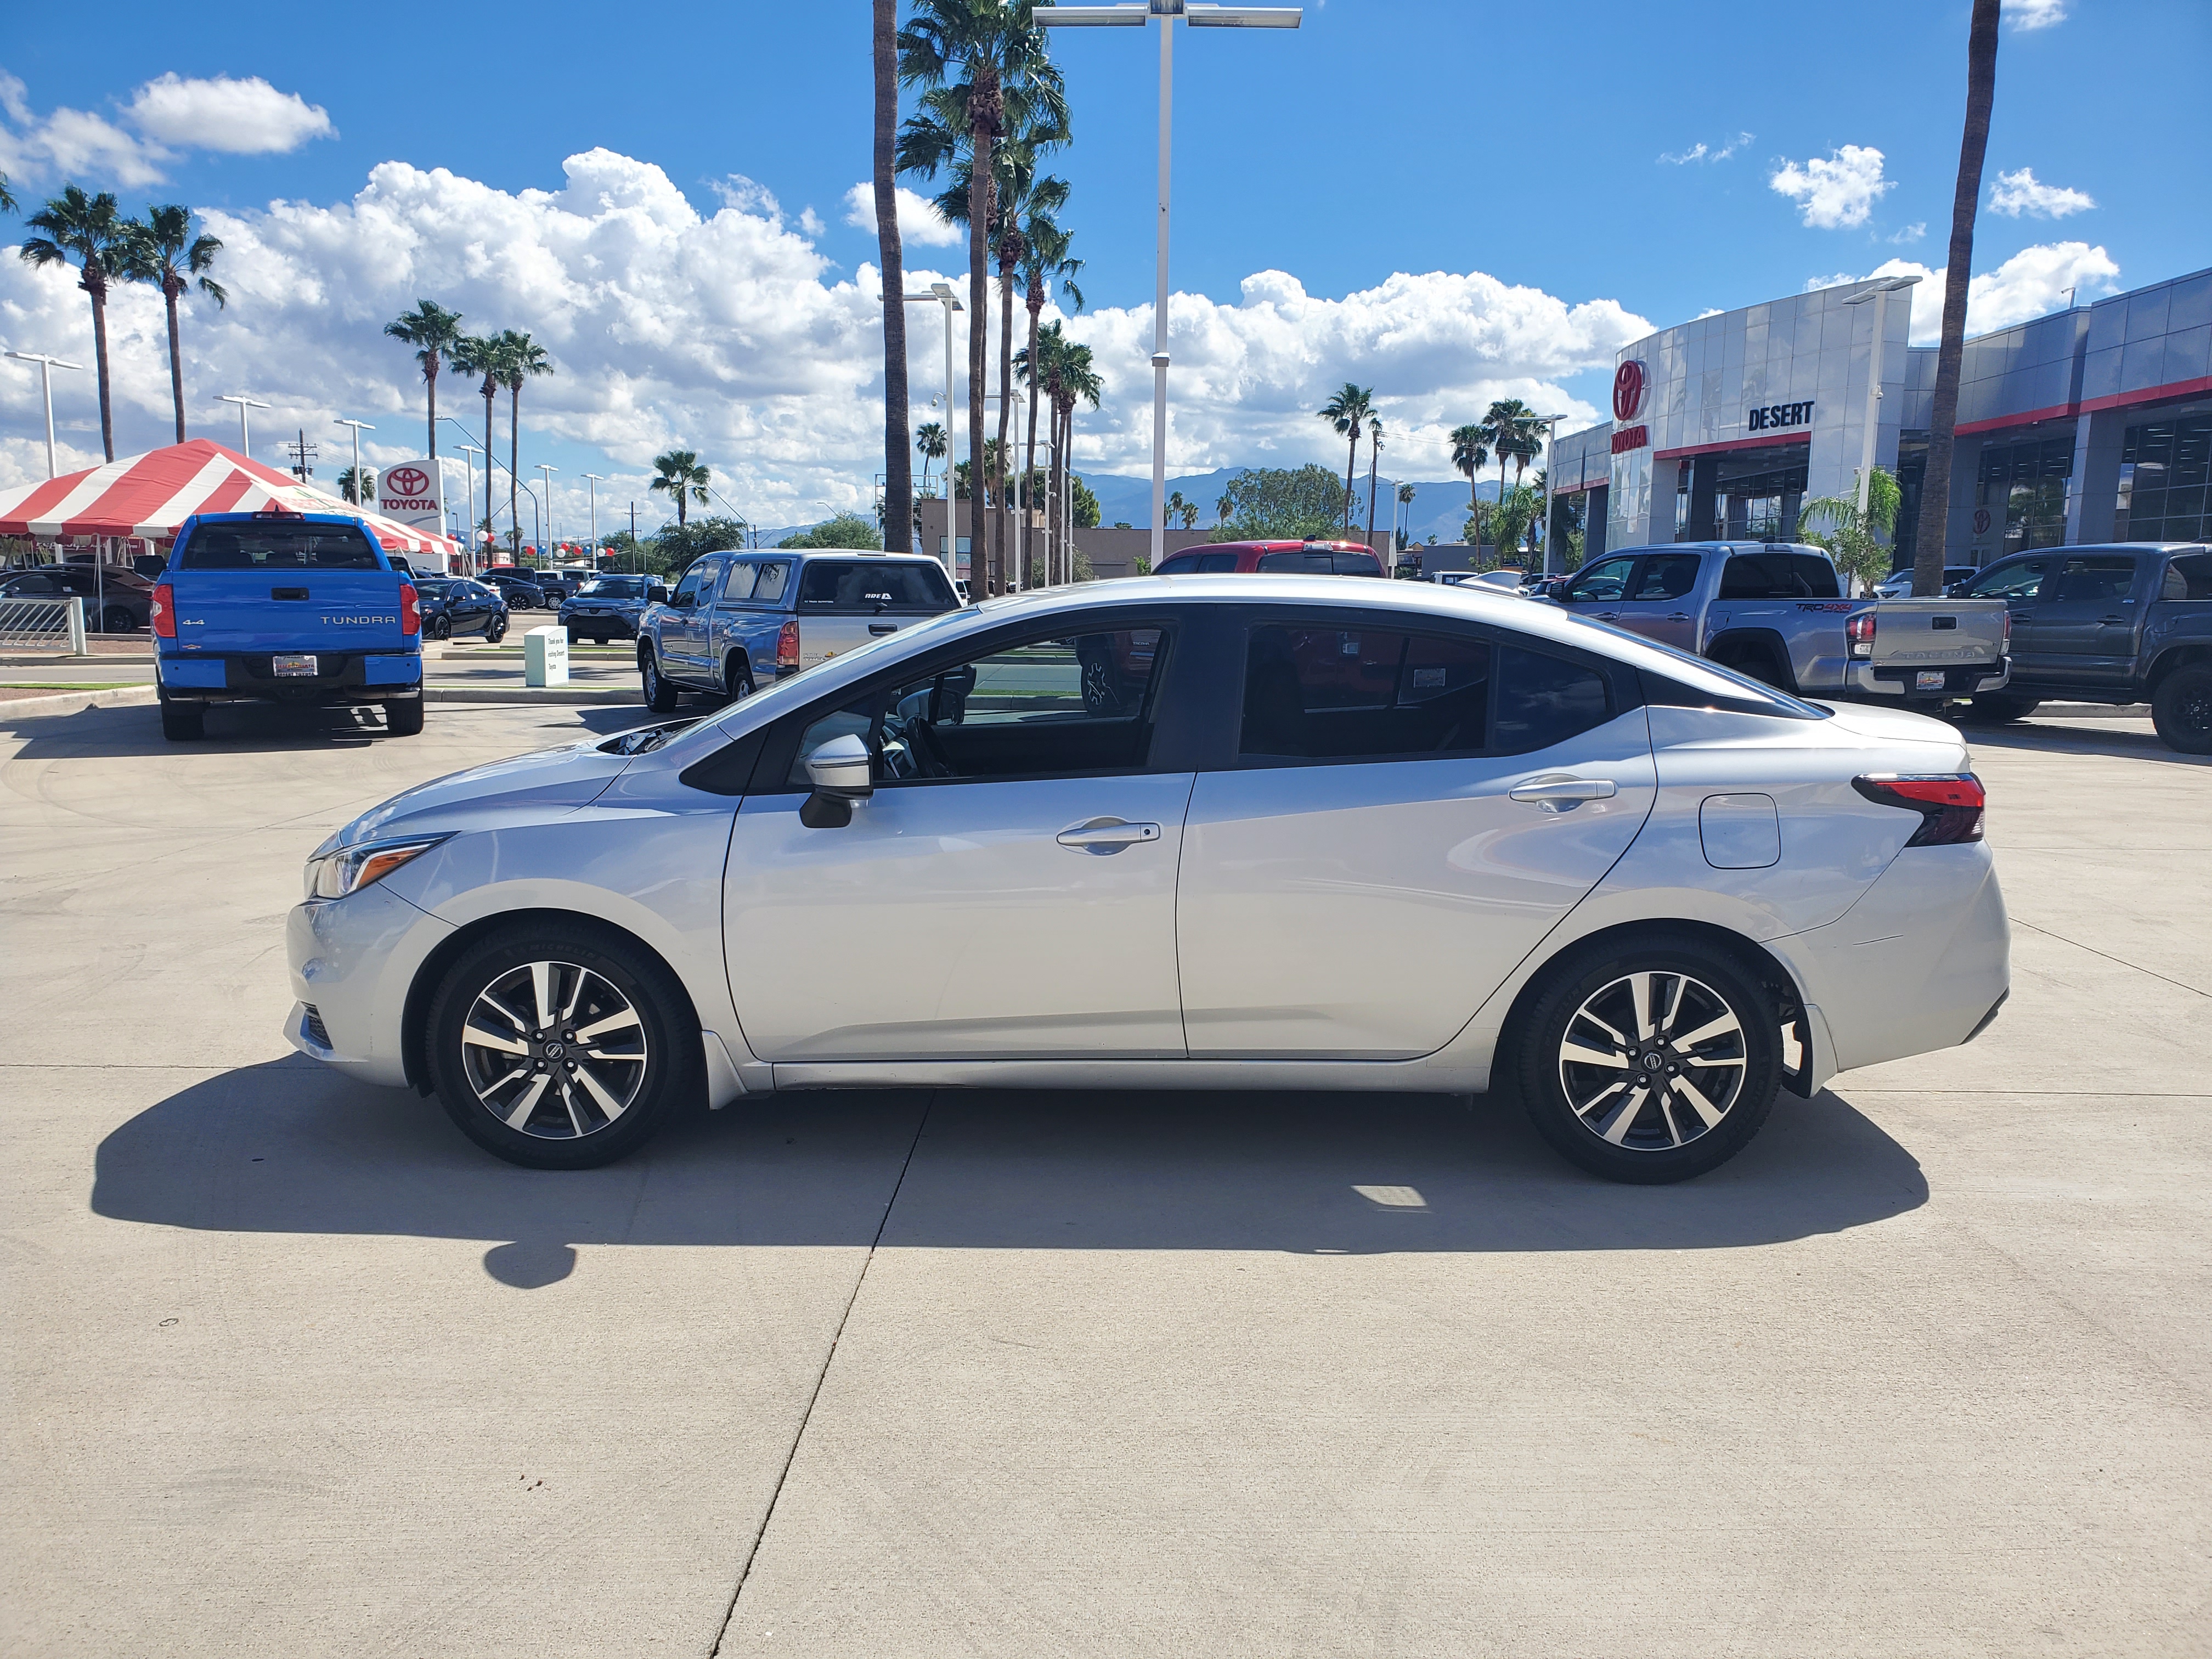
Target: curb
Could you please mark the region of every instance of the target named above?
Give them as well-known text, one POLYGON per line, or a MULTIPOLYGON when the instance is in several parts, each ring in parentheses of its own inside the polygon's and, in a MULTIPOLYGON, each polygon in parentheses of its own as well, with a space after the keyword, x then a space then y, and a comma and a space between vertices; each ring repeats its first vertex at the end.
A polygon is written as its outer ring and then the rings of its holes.
POLYGON ((154 705, 156 702, 155 690, 152 684, 95 691, 76 691, 39 696, 0 700, 0 722, 13 718, 73 714, 97 708, 154 705))

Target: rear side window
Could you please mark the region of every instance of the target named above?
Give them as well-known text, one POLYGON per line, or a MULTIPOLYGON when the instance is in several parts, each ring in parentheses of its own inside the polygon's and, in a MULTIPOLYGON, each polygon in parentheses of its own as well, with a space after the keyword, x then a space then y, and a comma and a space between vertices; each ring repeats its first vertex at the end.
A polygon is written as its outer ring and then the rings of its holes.
POLYGON ((2094 556, 2068 558, 2045 597, 2055 602, 2070 601, 2094 604, 2112 604, 2127 598, 2133 587, 2136 562, 2131 556, 2094 556))
POLYGON ((1731 555, 1723 571, 1720 598, 1723 599, 1835 599, 1842 596, 1835 571, 1828 562, 1815 556, 1777 550, 1753 554, 1731 555))
POLYGON ((1500 650, 1494 748, 1500 754, 1524 753, 1548 748, 1604 723, 1613 714, 1609 686, 1604 677, 1583 665, 1517 647, 1505 647, 1500 650))
POLYGON ((1368 553, 1339 550, 1331 555, 1334 573, 1340 575, 1376 576, 1381 574, 1379 562, 1376 556, 1368 553))
POLYGON ((940 565, 928 562, 817 562, 804 568, 797 603, 801 611, 823 610, 936 611, 953 607, 957 602, 940 565))
POLYGON ((1237 556, 1232 552, 1180 553, 1162 562, 1157 574, 1172 574, 1234 572, 1237 567, 1237 556))
POLYGON ((758 566, 748 563, 732 562, 721 588, 720 598, 725 602, 746 600, 752 597, 758 566))
POLYGON ((271 520, 214 524, 197 527, 186 540, 179 563, 185 569, 287 569, 308 568, 381 569, 379 556, 358 526, 271 520))
POLYGON ((2177 556, 2172 559, 2162 583, 2161 598, 2171 600, 2180 599, 2196 600, 2212 599, 2212 553, 2177 556))
POLYGON ((750 596, 756 602, 770 603, 780 602, 783 596, 787 581, 790 568, 788 562, 779 562, 758 566, 759 573, 750 596))

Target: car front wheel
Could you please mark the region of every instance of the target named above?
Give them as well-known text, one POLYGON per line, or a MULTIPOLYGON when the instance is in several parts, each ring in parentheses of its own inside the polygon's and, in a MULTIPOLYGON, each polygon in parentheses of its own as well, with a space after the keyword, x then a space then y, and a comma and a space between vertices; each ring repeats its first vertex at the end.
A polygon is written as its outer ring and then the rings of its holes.
POLYGON ((1780 1023, 1771 997, 1731 955, 1693 937, 1656 933, 1646 939, 1605 942, 1571 954, 1551 971, 1520 1027, 1512 1070, 1534 1125, 1555 1149, 1583 1169, 1613 1181, 1649 1184, 1680 1181, 1715 1169, 1747 1145, 1770 1113, 1780 1084, 1780 1023))
POLYGON ((640 653, 640 661, 643 700, 649 709, 656 713, 672 713, 677 709, 680 694, 678 688, 659 671, 656 657, 651 651, 640 653))
POLYGON ((540 925, 495 935, 465 952, 440 982, 426 1020, 431 1076, 441 1103, 459 1127, 478 1145, 514 1164, 538 1170, 598 1168, 640 1147, 695 1093, 699 1034, 682 986, 663 963, 631 941, 580 921, 571 927, 540 925))

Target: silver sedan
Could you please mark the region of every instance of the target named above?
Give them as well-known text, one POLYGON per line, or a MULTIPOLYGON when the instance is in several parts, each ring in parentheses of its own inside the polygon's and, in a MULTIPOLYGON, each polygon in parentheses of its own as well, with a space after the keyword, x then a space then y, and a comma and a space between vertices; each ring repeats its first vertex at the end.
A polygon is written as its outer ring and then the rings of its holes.
POLYGON ((1650 642, 1478 588, 1247 575, 1137 579, 1018 596, 934 617, 783 680, 708 719, 498 762, 411 790, 361 816, 314 851, 289 931, 295 1046, 368 1081, 436 1093, 461 1131, 499 1157, 536 1168, 589 1168, 632 1152, 678 1112, 760 1092, 854 1086, 1260 1087, 1477 1092, 1509 1079, 1557 1150, 1600 1176, 1662 1182, 1710 1170, 1746 1145, 1783 1091, 1809 1098, 1835 1072, 1969 1041, 1993 1018, 2008 987, 2008 922, 1983 833, 1983 792, 1951 727, 1905 712, 1808 703, 1650 642))

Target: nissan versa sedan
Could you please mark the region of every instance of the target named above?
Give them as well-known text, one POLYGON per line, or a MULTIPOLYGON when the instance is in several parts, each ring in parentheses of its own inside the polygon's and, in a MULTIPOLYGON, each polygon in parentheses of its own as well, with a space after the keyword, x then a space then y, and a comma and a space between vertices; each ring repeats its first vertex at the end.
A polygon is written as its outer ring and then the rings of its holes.
POLYGON ((598 1166, 635 1149, 678 1112, 766 1091, 884 1085, 1482 1091, 1510 1080, 1551 1145, 1583 1169, 1623 1182, 1667 1182, 1712 1170, 1752 1139, 1783 1090, 1808 1098, 1837 1071, 1967 1042, 1991 1021, 2008 988, 2008 924, 1983 834, 1984 793, 1952 728, 1908 712, 1805 702, 1666 647, 1500 593, 1306 576, 1141 578, 1024 594, 927 618, 775 684, 711 717, 495 763, 413 789, 359 817, 314 851, 289 930, 295 1047, 363 1080, 435 1093, 462 1132, 496 1156, 538 1169, 598 1166))

